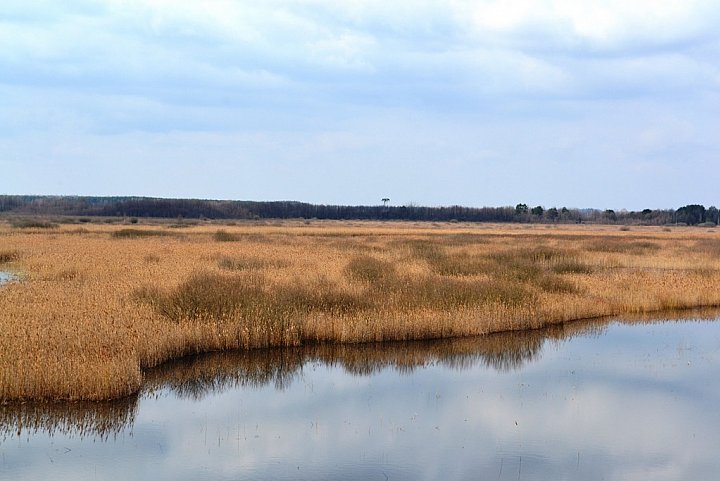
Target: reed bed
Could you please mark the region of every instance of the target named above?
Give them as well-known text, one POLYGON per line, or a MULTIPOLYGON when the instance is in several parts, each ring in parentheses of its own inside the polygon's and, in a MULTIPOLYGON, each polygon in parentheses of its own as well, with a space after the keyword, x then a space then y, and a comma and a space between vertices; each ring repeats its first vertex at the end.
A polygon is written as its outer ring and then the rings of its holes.
POLYGON ((542 329, 498 333, 482 336, 426 341, 350 344, 335 343, 311 344, 297 347, 254 350, 237 350, 209 353, 172 360, 144 372, 142 389, 135 395, 125 397, 121 401, 60 403, 36 402, 0 404, 0 441, 28 433, 42 432, 51 436, 58 435, 83 438, 106 439, 119 434, 133 424, 140 398, 157 396, 159 392, 170 390, 178 397, 195 400, 241 386, 260 387, 272 384, 278 389, 283 389, 302 376, 302 369, 308 362, 341 367, 350 375, 367 376, 389 368, 405 373, 431 365, 440 364, 453 369, 467 369, 479 364, 503 372, 515 370, 540 357, 545 344, 563 342, 577 336, 601 335, 609 325, 617 322, 652 324, 685 320, 716 319, 720 310, 715 309, 677 311, 664 314, 623 315, 622 319, 602 318, 552 325, 542 329))
POLYGON ((0 400, 104 400, 125 396, 140 390, 146 370, 176 357, 209 351, 303 345, 359 343, 459 337, 542 327, 579 319, 705 306, 720 306, 720 232, 689 228, 634 228, 627 232, 611 226, 559 226, 553 229, 513 225, 290 221, 268 223, 243 221, 231 226, 214 223, 184 227, 180 236, 170 224, 139 228, 85 223, 81 232, 67 224, 48 231, 0 224, 0 268, 14 271, 21 281, 3 284, 0 294, 0 400))

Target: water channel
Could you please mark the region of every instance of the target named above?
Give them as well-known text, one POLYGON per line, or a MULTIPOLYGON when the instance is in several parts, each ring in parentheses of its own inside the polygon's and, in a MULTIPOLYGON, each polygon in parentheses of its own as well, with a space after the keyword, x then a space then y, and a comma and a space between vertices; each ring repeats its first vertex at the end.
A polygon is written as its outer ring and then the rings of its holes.
POLYGON ((147 373, 146 386, 139 395, 115 403, 0 406, 0 480, 241 480, 245 479, 464 480, 717 480, 720 472, 720 324, 716 313, 691 313, 678 320, 610 320, 579 323, 535 332, 497 335, 473 339, 357 346, 328 346, 205 355, 169 363, 147 373))

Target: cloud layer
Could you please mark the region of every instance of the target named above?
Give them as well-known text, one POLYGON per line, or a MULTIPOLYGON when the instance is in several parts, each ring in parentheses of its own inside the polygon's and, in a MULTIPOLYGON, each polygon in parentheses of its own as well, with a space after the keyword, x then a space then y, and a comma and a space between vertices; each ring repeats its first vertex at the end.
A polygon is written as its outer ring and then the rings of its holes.
POLYGON ((9 193, 123 194, 252 199, 290 199, 337 203, 375 203, 387 194, 396 203, 499 205, 523 202, 584 207, 669 207, 691 202, 715 203, 718 115, 720 104, 720 36, 716 33, 720 7, 709 1, 431 1, 395 2, 365 1, 87 1, 65 2, 5 2, 0 17, 0 162, 9 175, 0 181, 0 190, 9 193))

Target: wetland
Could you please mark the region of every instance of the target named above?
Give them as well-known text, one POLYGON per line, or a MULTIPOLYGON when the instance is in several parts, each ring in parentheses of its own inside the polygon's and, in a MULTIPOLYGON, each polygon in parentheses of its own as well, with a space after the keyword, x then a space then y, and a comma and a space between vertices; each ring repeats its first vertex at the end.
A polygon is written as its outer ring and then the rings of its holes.
POLYGON ((4 283, 0 292, 0 402, 55 401, 100 401, 125 397, 141 390, 148 371, 173 359, 206 352, 324 344, 335 345, 469 337, 504 331, 523 331, 590 318, 720 305, 720 239, 715 229, 679 228, 554 225, 307 221, 207 223, 192 226, 146 221, 137 225, 65 224, 58 222, 0 224, 0 259, 3 270, 22 272, 22 282, 4 283))

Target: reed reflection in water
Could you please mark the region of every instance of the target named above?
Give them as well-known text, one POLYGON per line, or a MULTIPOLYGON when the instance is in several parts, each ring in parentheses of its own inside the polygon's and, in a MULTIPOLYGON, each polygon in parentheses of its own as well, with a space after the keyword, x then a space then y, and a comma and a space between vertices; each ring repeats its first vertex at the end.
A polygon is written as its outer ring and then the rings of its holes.
POLYGON ((46 433, 50 435, 59 435, 82 438, 90 437, 100 440, 106 440, 123 431, 131 429, 135 419, 138 407, 137 396, 132 396, 117 401, 100 403, 86 402, 64 403, 31 403, 0 405, 0 439, 5 440, 13 436, 24 437, 30 437, 39 433, 46 433))
POLYGON ((642 324, 717 318, 720 314, 720 309, 705 309, 673 314, 662 320, 650 315, 619 319, 597 319, 577 322, 531 331, 501 333, 472 338, 368 344, 316 345, 288 348, 236 351, 205 354, 171 361, 146 372, 144 385, 140 394, 117 401, 101 403, 29 403, 0 405, 0 436, 4 439, 27 436, 39 433, 106 440, 124 431, 131 431, 141 399, 170 393, 181 399, 199 400, 226 390, 246 387, 257 388, 272 384, 278 391, 287 388, 309 363, 321 363, 331 367, 341 367, 352 376, 371 376, 388 368, 402 374, 410 374, 416 369, 432 365, 440 365, 450 369, 463 370, 481 366, 501 372, 516 370, 539 359, 546 342, 561 343, 578 336, 601 336, 611 323, 642 324))
POLYGON ((562 340, 580 331, 587 332, 594 327, 585 326, 579 329, 558 327, 529 332, 496 334, 477 338, 348 345, 320 345, 286 348, 236 351, 203 354, 171 361, 146 372, 143 389, 139 395, 112 402, 92 403, 29 403, 0 405, 0 434, 6 439, 12 435, 27 436, 40 432, 81 438, 92 437, 104 440, 131 428, 135 418, 139 400, 169 392, 181 399, 200 400, 211 394, 242 387, 258 388, 271 384, 278 390, 284 389, 292 383, 308 363, 320 362, 330 366, 340 366, 349 374, 357 376, 370 376, 384 369, 391 368, 401 373, 410 373, 421 367, 438 364, 457 369, 468 369, 479 364, 502 371, 516 369, 538 358, 547 339, 562 340))
POLYGON ((260 387, 271 384, 280 391, 291 385, 302 372, 303 367, 312 363, 319 363, 332 367, 341 367, 345 372, 354 376, 371 376, 386 369, 392 369, 402 374, 410 374, 416 369, 436 364, 460 370, 482 365, 502 371, 516 369, 540 357, 544 342, 550 338, 557 339, 561 336, 568 336, 567 332, 545 330, 510 334, 498 334, 481 338, 366 344, 332 345, 318 345, 290 348, 241 351, 205 354, 168 363, 147 373, 143 392, 145 396, 168 390, 180 398, 199 400, 210 394, 216 394, 225 390, 243 387, 260 387))

